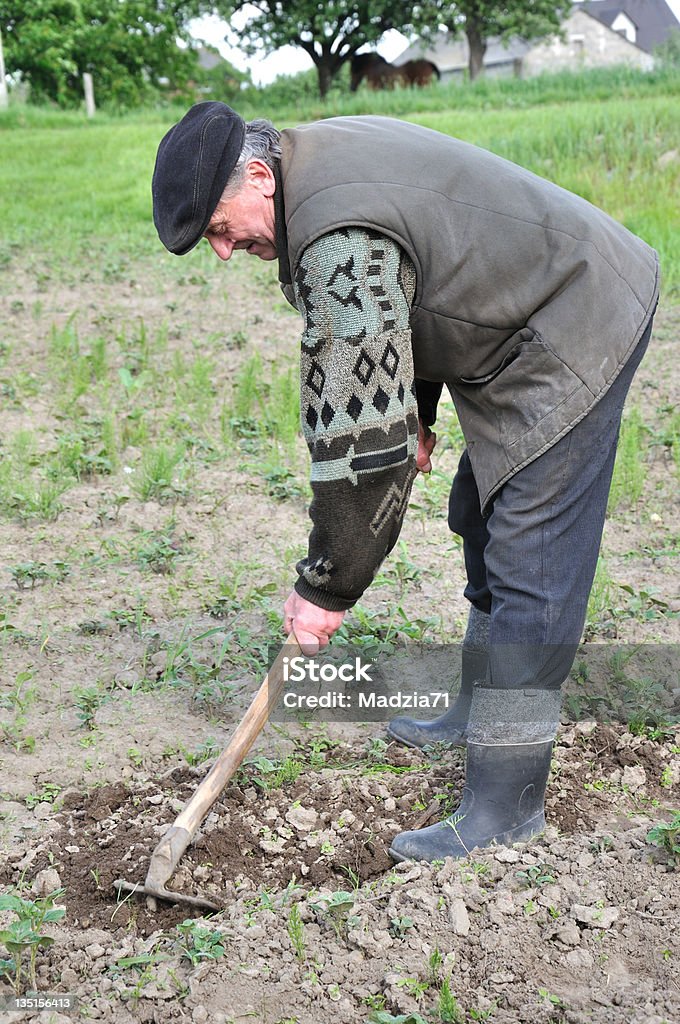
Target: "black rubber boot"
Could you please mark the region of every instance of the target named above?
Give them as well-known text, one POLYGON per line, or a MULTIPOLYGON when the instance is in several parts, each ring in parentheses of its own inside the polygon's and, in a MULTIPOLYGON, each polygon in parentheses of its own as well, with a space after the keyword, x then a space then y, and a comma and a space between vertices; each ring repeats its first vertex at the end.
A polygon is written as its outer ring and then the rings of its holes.
POLYGON ((464 858, 476 847, 484 848, 494 843, 507 845, 527 840, 540 833, 545 825, 544 809, 545 789, 550 767, 552 746, 559 713, 559 691, 497 691, 475 686, 474 690, 466 764, 466 781, 460 806, 448 819, 421 830, 404 832, 395 837, 389 852, 396 861, 412 860, 433 861, 448 857, 464 858))
POLYGON ((473 682, 486 679, 488 663, 488 643, 490 615, 480 611, 472 606, 469 613, 468 624, 462 650, 461 685, 456 699, 446 713, 436 719, 423 721, 404 716, 393 719, 387 727, 388 736, 408 746, 420 748, 438 742, 444 742, 457 746, 465 746, 467 742, 467 727, 471 704, 473 682))

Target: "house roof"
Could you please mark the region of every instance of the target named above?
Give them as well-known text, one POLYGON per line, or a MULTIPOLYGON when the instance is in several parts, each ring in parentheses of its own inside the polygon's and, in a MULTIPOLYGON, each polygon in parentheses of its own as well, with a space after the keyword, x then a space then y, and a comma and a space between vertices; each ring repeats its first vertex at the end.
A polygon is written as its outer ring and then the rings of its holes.
POLYGON ((610 26, 619 13, 624 13, 637 27, 636 44, 641 48, 649 52, 657 45, 663 43, 673 29, 680 29, 680 23, 664 0, 621 0, 617 3, 610 0, 587 0, 576 5, 602 22, 610 26))
POLYGON ((637 29, 638 27, 626 13, 620 7, 604 8, 598 3, 593 4, 585 4, 583 5, 587 13, 595 16, 599 20, 611 27, 616 19, 620 14, 624 14, 637 29), (591 9, 593 6, 597 8, 595 11, 591 9))

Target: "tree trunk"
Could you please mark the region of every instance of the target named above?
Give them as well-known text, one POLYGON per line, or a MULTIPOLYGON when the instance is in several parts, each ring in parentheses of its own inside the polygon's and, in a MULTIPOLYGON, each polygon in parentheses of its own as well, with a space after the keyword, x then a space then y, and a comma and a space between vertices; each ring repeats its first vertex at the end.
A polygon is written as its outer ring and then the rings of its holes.
POLYGON ((487 46, 487 43, 482 31, 481 26, 473 22, 468 22, 465 31, 469 46, 469 75, 470 81, 475 80, 479 75, 483 74, 484 68, 483 61, 487 46))
POLYGON ((333 66, 333 61, 323 56, 322 56, 315 61, 317 70, 319 88, 319 92, 321 99, 325 99, 331 85, 335 70, 333 66))

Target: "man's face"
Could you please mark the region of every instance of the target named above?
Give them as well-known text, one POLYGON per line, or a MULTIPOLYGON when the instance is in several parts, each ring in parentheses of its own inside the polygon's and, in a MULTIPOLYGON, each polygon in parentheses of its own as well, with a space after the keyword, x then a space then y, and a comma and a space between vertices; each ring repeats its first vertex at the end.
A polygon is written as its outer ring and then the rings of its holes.
POLYGON ((244 249, 250 254, 269 261, 276 259, 274 200, 275 181, 272 171, 264 164, 256 160, 248 164, 244 183, 239 191, 232 198, 220 201, 211 219, 204 236, 221 260, 229 260, 235 250, 244 249))

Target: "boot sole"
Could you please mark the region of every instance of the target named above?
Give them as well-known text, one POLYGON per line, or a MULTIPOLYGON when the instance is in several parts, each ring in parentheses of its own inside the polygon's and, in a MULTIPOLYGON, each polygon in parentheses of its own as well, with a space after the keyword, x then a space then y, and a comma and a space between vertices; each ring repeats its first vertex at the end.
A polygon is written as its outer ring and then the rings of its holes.
MULTIPOLYGON (((526 843, 540 835, 546 828, 545 816, 541 814, 536 816, 525 823, 508 832, 499 834, 486 841, 482 847, 478 845, 470 849, 488 850, 493 847, 510 846, 521 843, 526 843)), ((400 854, 391 847, 388 851, 389 855, 398 863, 409 861, 419 862, 413 858, 400 854)))

